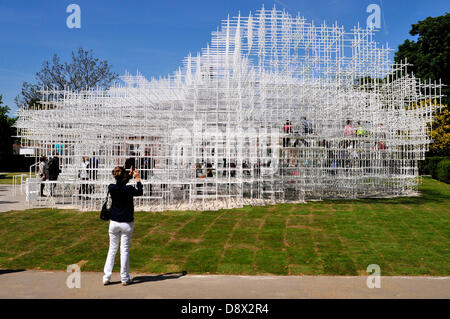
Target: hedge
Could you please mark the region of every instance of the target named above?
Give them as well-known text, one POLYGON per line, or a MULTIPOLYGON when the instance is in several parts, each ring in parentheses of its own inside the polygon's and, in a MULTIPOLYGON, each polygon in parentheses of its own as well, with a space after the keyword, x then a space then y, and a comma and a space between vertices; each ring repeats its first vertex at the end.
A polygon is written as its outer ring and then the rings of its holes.
POLYGON ((442 181, 446 183, 450 183, 450 159, 446 159, 441 161, 437 164, 435 171, 433 171, 432 177, 438 180, 442 181))
POLYGON ((424 175, 433 175, 432 171, 435 171, 437 166, 440 161, 445 160, 449 160, 450 158, 448 157, 428 157, 423 161, 419 161, 419 174, 424 175))

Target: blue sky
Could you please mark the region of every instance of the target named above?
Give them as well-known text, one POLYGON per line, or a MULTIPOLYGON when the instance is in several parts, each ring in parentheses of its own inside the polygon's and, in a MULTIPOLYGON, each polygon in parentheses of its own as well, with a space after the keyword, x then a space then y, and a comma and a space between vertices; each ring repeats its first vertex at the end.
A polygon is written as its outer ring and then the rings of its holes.
POLYGON ((3 102, 11 108, 13 114, 17 109, 14 102, 14 97, 19 94, 22 82, 34 80, 34 74, 39 71, 43 62, 50 59, 55 52, 64 59, 68 59, 73 50, 81 46, 85 49, 92 49, 97 57, 108 60, 113 66, 113 70, 121 75, 127 70, 134 74, 138 70, 146 77, 165 75, 177 69, 184 57, 191 52, 195 54, 210 41, 211 34, 228 15, 235 16, 240 11, 242 15, 248 15, 249 11, 255 11, 263 5, 267 8, 272 8, 274 4, 280 9, 285 9, 294 16, 298 12, 309 20, 313 20, 318 24, 324 21, 328 24, 337 22, 348 30, 359 22, 364 27, 368 16, 366 9, 369 4, 378 4, 382 11, 381 28, 375 39, 381 44, 388 43, 391 48, 395 49, 407 38, 413 38, 408 34, 412 24, 429 16, 438 16, 450 11, 450 2, 446 0, 314 0, 283 0, 279 1, 233 0, 224 1, 220 0, 167 0, 163 1, 145 0, 107 0, 52 0, 27 1, 21 0, 0 0, 0 92, 3 96, 3 102), (81 6, 81 29, 69 29, 66 25, 67 16, 66 9, 71 2, 81 6))

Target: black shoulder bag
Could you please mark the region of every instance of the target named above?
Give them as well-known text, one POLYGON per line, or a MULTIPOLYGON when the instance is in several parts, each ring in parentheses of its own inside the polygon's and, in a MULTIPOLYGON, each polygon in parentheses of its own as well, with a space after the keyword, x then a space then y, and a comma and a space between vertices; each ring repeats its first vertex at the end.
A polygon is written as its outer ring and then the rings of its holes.
POLYGON ((108 188, 108 191, 105 202, 104 203, 102 206, 102 208, 100 214, 100 219, 107 221, 110 220, 111 213, 110 212, 110 208, 107 207, 108 202, 109 190, 108 188))

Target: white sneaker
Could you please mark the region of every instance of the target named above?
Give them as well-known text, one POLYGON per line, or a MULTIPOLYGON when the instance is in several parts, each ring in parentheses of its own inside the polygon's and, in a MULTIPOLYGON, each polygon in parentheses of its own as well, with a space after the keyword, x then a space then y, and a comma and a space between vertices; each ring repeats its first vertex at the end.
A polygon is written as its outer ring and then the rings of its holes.
POLYGON ((122 282, 122 286, 126 286, 132 283, 133 280, 131 278, 126 281, 122 282))
POLYGON ((110 284, 110 281, 108 280, 105 281, 104 279, 103 284, 105 286, 110 284))

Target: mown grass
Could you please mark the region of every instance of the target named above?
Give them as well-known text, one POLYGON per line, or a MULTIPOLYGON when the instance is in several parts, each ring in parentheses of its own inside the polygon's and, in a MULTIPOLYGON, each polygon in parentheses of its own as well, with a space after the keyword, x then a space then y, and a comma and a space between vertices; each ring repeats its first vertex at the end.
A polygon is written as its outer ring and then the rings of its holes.
MULTIPOLYGON (((10 173, 0 173, 0 185, 12 185, 13 183, 13 176, 18 175, 26 174, 28 177, 28 173, 26 172, 12 172, 10 173)), ((18 184, 22 183, 21 182, 20 177, 17 181, 18 184)))
MULTIPOLYGON (((189 273, 233 274, 322 275, 367 275, 366 269, 369 264, 379 264, 383 275, 417 275, 446 276, 450 274, 449 258, 450 210, 450 185, 424 177, 420 197, 312 202, 305 204, 284 204, 262 207, 246 207, 239 209, 200 212, 196 211, 168 211, 160 213, 140 212, 135 213, 135 230, 132 242, 130 266, 133 272, 159 273, 185 270, 189 273)), ((108 248, 108 223, 100 221, 97 212, 82 212, 66 210, 35 209, 0 213, 0 268, 13 268, 65 270, 68 264, 81 263, 83 271, 102 271, 108 248)), ((115 271, 119 271, 119 260, 117 255, 115 271)))

